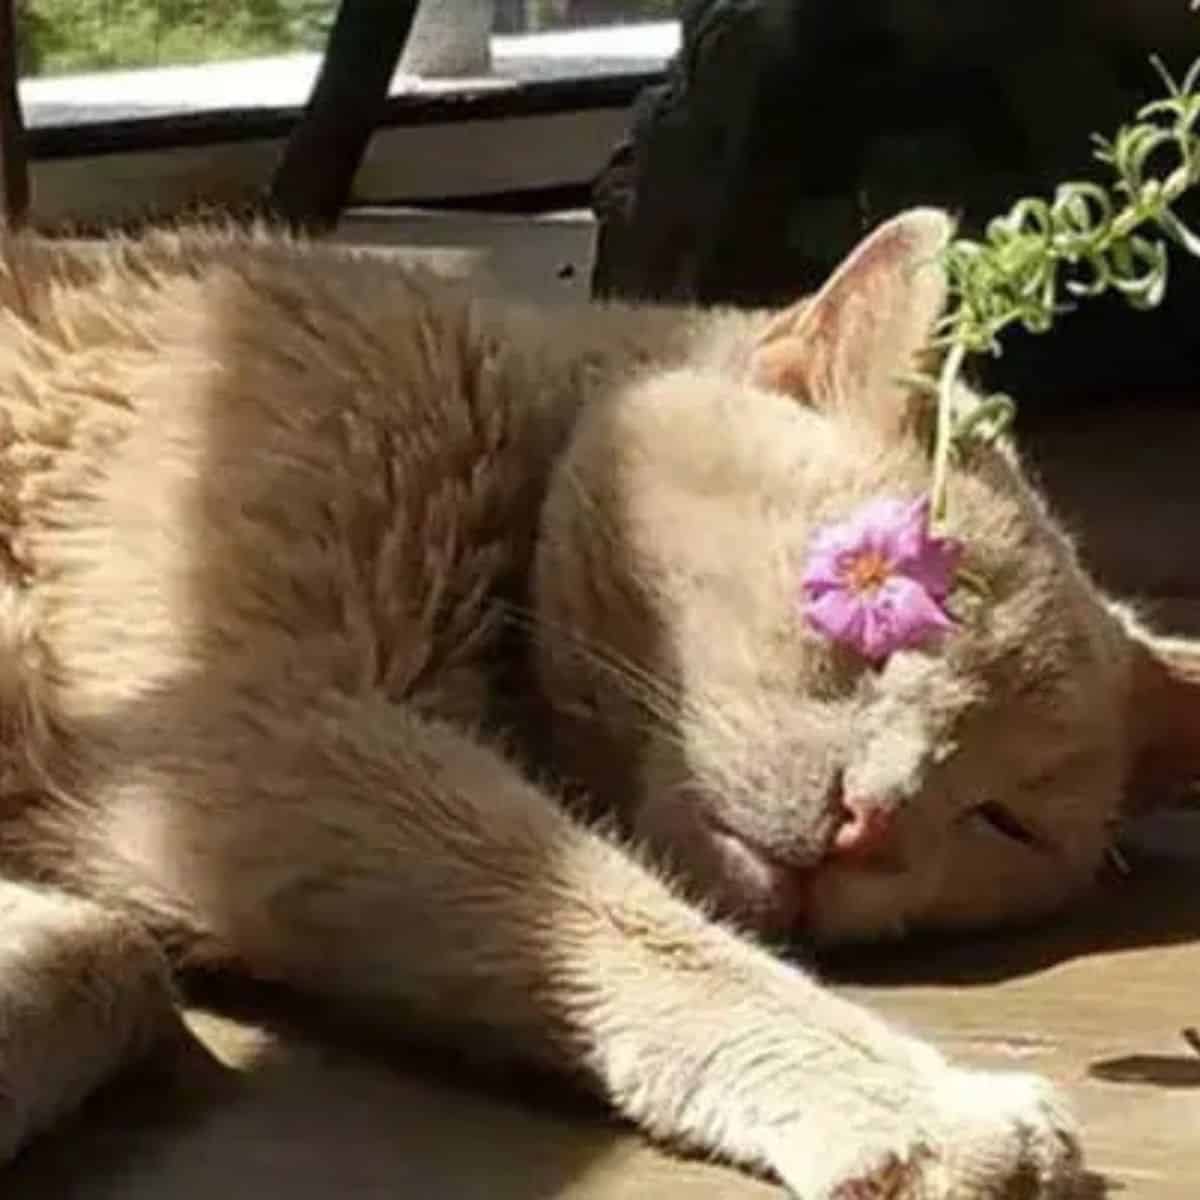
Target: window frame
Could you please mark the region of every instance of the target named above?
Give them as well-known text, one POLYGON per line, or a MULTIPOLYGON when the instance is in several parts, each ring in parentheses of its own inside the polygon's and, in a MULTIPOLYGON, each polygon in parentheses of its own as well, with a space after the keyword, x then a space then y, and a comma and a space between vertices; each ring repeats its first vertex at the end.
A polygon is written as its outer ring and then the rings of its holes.
MULTIPOLYGON (((643 88, 660 82, 679 41, 679 22, 670 21, 493 36, 494 71, 481 79, 415 81, 398 76, 356 182, 354 204, 536 206, 538 194, 563 206, 584 199, 592 178, 626 131, 630 106, 643 88)), ((26 79, 20 82, 28 158, 34 186, 33 219, 52 225, 121 222, 147 201, 168 210, 177 208, 190 187, 197 199, 231 204, 262 185, 301 112, 321 57, 304 53, 265 59, 26 79), (172 104, 163 99, 206 82, 221 96, 241 94, 238 105, 221 100, 172 104), (65 112, 91 104, 108 112, 93 117, 65 112), (256 76, 265 82, 258 98, 245 92, 256 76), (214 194, 202 196, 205 171, 212 175, 214 194)))

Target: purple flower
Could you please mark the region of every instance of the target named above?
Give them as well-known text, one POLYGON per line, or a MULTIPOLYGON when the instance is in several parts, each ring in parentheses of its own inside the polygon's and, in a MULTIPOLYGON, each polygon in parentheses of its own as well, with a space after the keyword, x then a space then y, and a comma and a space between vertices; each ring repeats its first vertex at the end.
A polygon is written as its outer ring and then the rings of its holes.
POLYGON ((869 500, 845 520, 819 530, 813 540, 802 580, 806 616, 813 627, 831 640, 850 646, 877 665, 898 649, 917 646, 954 625, 944 605, 952 586, 963 546, 956 539, 932 537, 929 532, 929 499, 922 497, 910 503, 889 498, 869 500))

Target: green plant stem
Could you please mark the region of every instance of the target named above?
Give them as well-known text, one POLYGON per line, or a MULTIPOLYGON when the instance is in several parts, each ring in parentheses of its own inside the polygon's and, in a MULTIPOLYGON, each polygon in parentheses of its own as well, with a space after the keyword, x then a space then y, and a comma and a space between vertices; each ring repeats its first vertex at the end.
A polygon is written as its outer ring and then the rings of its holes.
POLYGON ((1052 200, 1023 198, 1004 216, 989 223, 983 241, 954 240, 943 254, 951 306, 933 342, 946 356, 937 378, 923 376, 920 382, 936 395, 937 412, 931 490, 931 518, 939 523, 946 519, 949 469, 956 444, 994 439, 1004 424, 989 419, 958 421, 955 406, 959 379, 968 354, 1000 354, 1000 334, 1018 322, 1032 333, 1045 333, 1069 307, 1060 298, 1060 291, 1077 300, 1116 290, 1135 308, 1151 309, 1160 303, 1166 287, 1168 242, 1200 257, 1200 236, 1185 224, 1172 207, 1200 181, 1200 58, 1178 84, 1158 59, 1155 63, 1169 95, 1140 109, 1135 123, 1121 128, 1111 140, 1097 139, 1097 158, 1114 169, 1118 179, 1112 193, 1095 183, 1067 183, 1058 188, 1052 200), (1173 148, 1179 160, 1165 176, 1149 174, 1150 160, 1163 148, 1173 148))
POLYGON ((933 474, 931 490, 931 521, 936 527, 944 522, 948 506, 947 500, 949 467, 953 438, 953 394, 968 351, 964 344, 956 344, 951 347, 945 358, 939 375, 937 397, 937 419, 933 460, 933 474))

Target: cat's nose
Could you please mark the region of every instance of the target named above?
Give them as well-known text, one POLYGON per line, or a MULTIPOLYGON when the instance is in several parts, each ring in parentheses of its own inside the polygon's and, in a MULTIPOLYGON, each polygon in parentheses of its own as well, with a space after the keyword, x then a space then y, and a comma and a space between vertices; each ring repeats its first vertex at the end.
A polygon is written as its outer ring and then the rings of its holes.
POLYGON ((847 796, 840 800, 840 822, 835 828, 829 850, 830 858, 861 859, 877 856, 887 847, 891 839, 894 821, 892 812, 883 806, 869 800, 847 796))

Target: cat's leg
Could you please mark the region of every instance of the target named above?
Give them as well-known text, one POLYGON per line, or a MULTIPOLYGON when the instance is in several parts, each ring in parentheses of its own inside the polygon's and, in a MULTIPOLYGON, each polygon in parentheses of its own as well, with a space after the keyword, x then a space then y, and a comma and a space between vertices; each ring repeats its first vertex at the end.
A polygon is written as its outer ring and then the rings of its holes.
POLYGON ((213 942, 258 973, 333 998, 362 1020, 427 1039, 436 1035, 483 1054, 553 1065, 583 1076, 623 1114, 657 1136, 777 1173, 805 1200, 907 1195, 961 1200, 1005 1195, 1012 1182, 1028 1197, 1056 1195, 1077 1172, 1078 1150, 1070 1122, 1050 1090, 1032 1077, 967 1073, 697 912, 621 849, 577 824, 498 754, 445 725, 381 704, 332 699, 323 704, 289 706, 291 717, 242 719, 197 714, 191 749, 173 737, 170 759, 143 754, 133 780, 106 797, 114 837, 144 896, 170 895, 213 942))
POLYGON ((49 1127, 122 1066, 143 1053, 179 1025, 166 964, 152 940, 128 920, 85 901, 0 880, 0 1164, 6 1161, 32 1136, 49 1127))

